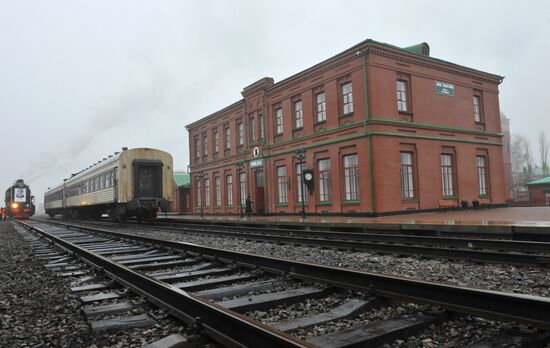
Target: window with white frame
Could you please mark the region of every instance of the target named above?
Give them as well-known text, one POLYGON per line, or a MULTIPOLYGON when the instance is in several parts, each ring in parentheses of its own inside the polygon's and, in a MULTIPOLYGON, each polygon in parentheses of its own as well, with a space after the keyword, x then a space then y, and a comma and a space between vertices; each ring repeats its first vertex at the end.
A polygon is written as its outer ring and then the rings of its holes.
POLYGON ((322 122, 326 121, 326 99, 325 92, 321 92, 321 93, 316 94, 316 121, 318 122, 322 122))
POLYGON ((278 135, 283 133, 283 115, 282 108, 278 108, 276 109, 275 110, 275 133, 278 135))
POLYGON ((233 184, 232 175, 230 174, 226 176, 226 198, 227 206, 232 206, 233 204, 233 184))
POLYGON ((241 194, 240 201, 241 206, 245 205, 247 194, 246 177, 246 173, 240 173, 240 192, 241 194))
POLYGON ((203 134, 203 145, 202 143, 203 149, 203 156, 207 156, 208 154, 208 139, 206 134, 203 134))
POLYGON ((299 129, 303 128, 303 114, 302 101, 300 100, 295 102, 294 103, 294 127, 295 129, 299 129))
POLYGON ((243 122, 239 122, 237 125, 238 133, 238 145, 244 145, 244 126, 243 122))
POLYGON ((196 181, 197 193, 197 205, 198 207, 202 207, 202 184, 200 180, 200 179, 196 181))
POLYGON ((205 203, 205 206, 208 207, 210 206, 210 180, 207 178, 205 178, 204 181, 204 187, 205 195, 204 199, 205 203))
POLYGON ((475 122, 482 123, 481 98, 479 95, 474 95, 473 98, 473 110, 474 118, 475 122))
POLYGON ((221 179, 218 175, 216 178, 215 176, 215 204, 217 207, 221 206, 222 197, 221 196, 221 179))
POLYGON ((318 168, 319 189, 318 187, 319 193, 319 202, 329 202, 332 200, 331 183, 331 170, 330 159, 322 159, 318 161, 318 168))
POLYGON ((255 142, 256 140, 256 118, 253 116, 251 116, 250 119, 250 137, 252 142, 255 142))
POLYGON ((351 154, 343 157, 344 177, 344 197, 345 201, 359 201, 359 173, 358 158, 357 154, 351 154))
POLYGON ((229 126, 226 126, 225 129, 225 149, 228 150, 230 149, 231 145, 231 131, 229 126))
POLYGON ((214 153, 218 153, 219 151, 219 134, 217 130, 216 129, 213 133, 214 143, 214 153))
POLYGON ((277 203, 284 204, 288 203, 288 192, 287 177, 287 173, 286 166, 279 166, 276 168, 277 174, 277 182, 278 196, 277 203))
POLYGON ((200 156, 200 151, 199 138, 198 136, 194 138, 195 157, 197 160, 200 156))
POLYGON ((343 115, 353 113, 353 102, 352 87, 352 83, 350 82, 345 84, 344 83, 341 87, 342 103, 342 109, 343 115))
POLYGON ((408 104, 407 86, 407 82, 403 80, 397 80, 397 105, 398 111, 405 112, 409 111, 408 104))
POLYGON ((452 154, 441 154, 441 167, 442 185, 443 197, 451 197, 455 195, 454 182, 454 175, 455 177, 453 158, 452 154))
POLYGON ((486 157, 484 156, 476 156, 477 177, 478 185, 478 192, 479 196, 487 196, 488 194, 487 183, 487 178, 486 157))
POLYGON ((304 182, 302 173, 306 168, 306 164, 304 163, 300 163, 296 164, 296 183, 297 193, 296 191, 297 202, 302 203, 300 202, 308 203, 307 187, 304 182))
POLYGON ((415 198, 414 183, 414 175, 413 156, 413 152, 400 152, 400 167, 401 189, 401 198, 415 198))
POLYGON ((258 117, 259 119, 259 129, 260 139, 265 139, 265 128, 264 117, 262 113, 260 112, 258 117))

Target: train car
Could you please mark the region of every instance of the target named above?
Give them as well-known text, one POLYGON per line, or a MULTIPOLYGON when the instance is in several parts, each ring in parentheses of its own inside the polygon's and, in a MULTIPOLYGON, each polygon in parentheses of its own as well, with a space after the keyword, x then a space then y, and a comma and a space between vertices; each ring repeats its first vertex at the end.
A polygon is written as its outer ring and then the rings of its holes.
POLYGON ((72 218, 99 218, 104 214, 108 214, 114 221, 123 221, 130 217, 135 217, 139 220, 155 220, 159 209, 164 212, 169 211, 172 199, 173 161, 170 154, 160 150, 148 148, 138 148, 132 149, 122 148, 123 152, 118 152, 78 173, 72 175, 62 183, 51 188, 44 194, 44 204, 46 213, 52 217, 58 214, 72 218))
POLYGON ((8 217, 19 219, 27 219, 35 213, 34 196, 31 195, 31 191, 29 186, 25 184, 23 179, 18 179, 13 185, 6 190, 5 195, 5 205, 8 217))

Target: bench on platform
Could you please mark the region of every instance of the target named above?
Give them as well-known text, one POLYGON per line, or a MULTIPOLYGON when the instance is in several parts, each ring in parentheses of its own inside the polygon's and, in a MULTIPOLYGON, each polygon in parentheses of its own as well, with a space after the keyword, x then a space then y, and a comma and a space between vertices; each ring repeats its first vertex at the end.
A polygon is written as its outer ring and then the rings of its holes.
POLYGON ((458 204, 456 200, 446 199, 440 199, 439 201, 438 199, 439 208, 454 208, 458 206, 458 204))
POLYGON ((477 200, 479 201, 480 205, 490 205, 491 203, 489 198, 478 198, 477 200))
POLYGON ((483 208, 487 208, 491 203, 489 198, 478 198, 472 202, 474 209, 483 208))

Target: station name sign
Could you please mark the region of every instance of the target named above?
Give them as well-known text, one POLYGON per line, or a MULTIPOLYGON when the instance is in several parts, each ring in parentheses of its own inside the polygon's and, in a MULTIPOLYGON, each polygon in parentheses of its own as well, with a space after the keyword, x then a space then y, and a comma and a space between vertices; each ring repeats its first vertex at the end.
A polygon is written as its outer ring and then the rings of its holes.
POLYGON ((453 84, 437 81, 435 81, 435 93, 438 94, 442 95, 451 96, 451 97, 455 95, 454 85, 453 84))
POLYGON ((250 167, 253 168, 263 166, 263 158, 259 158, 261 159, 255 159, 250 161, 250 167))

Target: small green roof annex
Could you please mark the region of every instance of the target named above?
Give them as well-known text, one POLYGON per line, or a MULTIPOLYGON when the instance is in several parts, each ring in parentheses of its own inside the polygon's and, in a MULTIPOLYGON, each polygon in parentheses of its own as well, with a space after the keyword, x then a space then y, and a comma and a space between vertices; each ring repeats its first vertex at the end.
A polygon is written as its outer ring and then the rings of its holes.
POLYGON ((527 185, 535 185, 550 184, 550 176, 542 178, 541 178, 537 180, 532 181, 526 184, 527 185))
POLYGON ((190 177, 189 173, 183 172, 174 172, 173 174, 174 180, 177 186, 179 187, 186 186, 190 186, 190 177))

